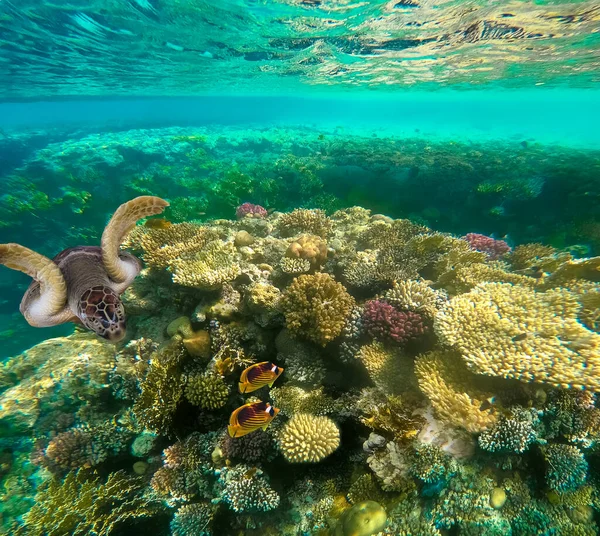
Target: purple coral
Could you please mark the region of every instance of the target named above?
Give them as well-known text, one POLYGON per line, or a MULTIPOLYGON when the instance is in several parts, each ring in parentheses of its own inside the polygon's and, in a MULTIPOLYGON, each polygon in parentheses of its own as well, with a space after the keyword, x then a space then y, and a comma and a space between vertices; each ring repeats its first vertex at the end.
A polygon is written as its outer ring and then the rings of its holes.
POLYGON ((473 249, 487 254, 491 260, 495 260, 512 250, 510 247, 505 241, 496 239, 477 233, 469 233, 462 238, 467 241, 473 249))
POLYGON ((237 438, 232 438, 227 434, 224 435, 221 446, 224 457, 228 459, 239 460, 246 462, 255 462, 267 459, 274 453, 273 443, 270 435, 263 431, 256 431, 256 432, 237 438))
POLYGON ((428 329, 421 315, 415 312, 409 311, 398 311, 390 304, 382 300, 375 299, 366 302, 364 306, 363 317, 364 324, 368 333, 375 338, 383 341, 387 340, 402 344, 422 336, 428 329))
POLYGON ((238 207, 236 211, 236 215, 239 220, 245 217, 260 218, 266 217, 268 213, 266 209, 259 205, 254 204, 250 203, 244 203, 238 207))

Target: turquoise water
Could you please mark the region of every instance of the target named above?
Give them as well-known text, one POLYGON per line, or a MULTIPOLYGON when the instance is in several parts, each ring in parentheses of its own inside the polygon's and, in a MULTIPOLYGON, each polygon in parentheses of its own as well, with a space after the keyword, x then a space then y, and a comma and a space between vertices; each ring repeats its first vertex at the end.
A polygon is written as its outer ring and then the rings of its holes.
POLYGON ((492 536, 593 535, 599 533, 600 347, 600 141, 598 9, 594 2, 415 0, 365 2, 350 0, 124 0, 82 1, 0 0, 0 264, 0 350, 0 534, 37 536, 154 534, 168 536, 492 536), (24 298, 33 279, 41 284, 41 297, 24 298))

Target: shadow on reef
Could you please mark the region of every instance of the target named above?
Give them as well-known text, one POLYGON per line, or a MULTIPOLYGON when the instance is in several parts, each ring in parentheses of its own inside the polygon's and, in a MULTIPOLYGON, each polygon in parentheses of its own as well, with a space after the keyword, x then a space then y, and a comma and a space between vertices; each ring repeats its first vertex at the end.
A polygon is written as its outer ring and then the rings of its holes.
POLYGON ((235 211, 238 218, 176 223, 162 218, 148 220, 131 231, 124 245, 142 258, 147 268, 123 295, 129 318, 128 339, 115 346, 77 328, 74 334, 45 341, 6 361, 0 370, 1 480, 0 495, 3 530, 15 535, 122 534, 131 531, 170 535, 391 536, 596 534, 600 501, 597 446, 600 435, 600 413, 594 393, 600 388, 600 257, 576 257, 575 250, 530 242, 513 247, 505 241, 471 232, 461 237, 433 230, 420 220, 394 219, 357 206, 333 211, 300 208, 285 213, 244 202, 235 211), (226 431, 231 413, 242 405, 267 401, 280 411, 253 432, 234 438, 226 431), (244 395, 237 389, 242 370, 267 360, 285 369, 275 382, 244 395))

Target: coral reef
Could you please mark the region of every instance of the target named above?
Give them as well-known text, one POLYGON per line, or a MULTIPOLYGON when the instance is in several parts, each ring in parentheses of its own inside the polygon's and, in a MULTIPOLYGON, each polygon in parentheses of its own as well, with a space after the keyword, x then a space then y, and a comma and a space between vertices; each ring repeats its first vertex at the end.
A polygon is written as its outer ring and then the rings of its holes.
POLYGON ((244 465, 239 465, 234 468, 228 469, 223 469, 219 480, 223 485, 222 499, 232 511, 239 513, 266 512, 274 509, 278 507, 280 502, 280 497, 270 486, 267 479, 262 470, 244 465))
POLYGON ((170 526, 172 536, 212 536, 211 526, 215 512, 215 507, 209 503, 194 503, 181 506, 177 511, 174 516, 170 526))
POLYGON ((370 335, 383 341, 392 341, 398 344, 403 344, 409 341, 420 337, 427 331, 427 327, 424 323, 422 317, 417 313, 410 311, 402 312, 397 310, 391 305, 381 300, 371 300, 365 303, 363 310, 363 320, 365 328, 370 335))

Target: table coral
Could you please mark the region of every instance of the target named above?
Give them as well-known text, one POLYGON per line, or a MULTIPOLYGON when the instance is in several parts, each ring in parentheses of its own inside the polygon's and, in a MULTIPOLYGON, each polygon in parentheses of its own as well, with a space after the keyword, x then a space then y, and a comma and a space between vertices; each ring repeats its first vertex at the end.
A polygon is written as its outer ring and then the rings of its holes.
POLYGON ((474 374, 471 374, 457 353, 446 351, 434 351, 418 356, 415 365, 415 372, 420 388, 429 399, 435 411, 439 418, 456 427, 461 427, 470 432, 477 433, 491 426, 496 422, 497 418, 491 407, 485 408, 483 404, 487 399, 493 397, 492 393, 483 391, 478 387, 474 374))
POLYGON ((280 306, 285 316, 287 328, 291 331, 323 346, 340 335, 346 320, 354 305, 354 300, 342 285, 334 280, 329 274, 318 273, 313 275, 303 275, 296 278, 286 290, 280 302, 280 306))
POLYGON ((278 435, 280 449, 286 460, 293 463, 314 462, 320 461, 331 454, 338 448, 340 441, 340 432, 334 421, 326 417, 300 413, 296 413, 285 425, 278 435))
POLYGON ((173 273, 172 277, 174 282, 181 285, 206 290, 217 290, 225 283, 233 280, 242 273, 234 244, 230 242, 224 242, 217 240, 208 243, 191 259, 176 258, 170 264, 173 273))
POLYGON ((579 304, 571 293, 564 289, 555 289, 542 293, 520 286, 501 283, 483 283, 468 293, 455 297, 442 308, 435 318, 435 330, 443 342, 456 347, 471 370, 480 374, 516 379, 527 382, 535 381, 565 388, 588 388, 596 390, 600 388, 600 335, 588 329, 578 321, 579 304))

